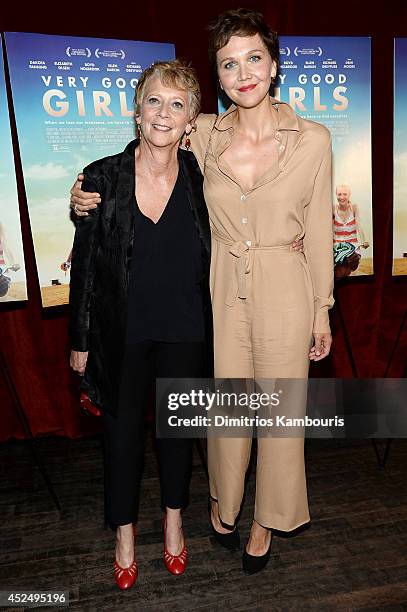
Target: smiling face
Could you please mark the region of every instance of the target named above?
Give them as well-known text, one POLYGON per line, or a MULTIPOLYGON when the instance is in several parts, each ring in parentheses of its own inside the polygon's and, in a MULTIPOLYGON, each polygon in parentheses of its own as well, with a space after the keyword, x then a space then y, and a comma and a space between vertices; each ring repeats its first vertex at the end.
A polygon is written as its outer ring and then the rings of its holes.
POLYGON ((351 193, 350 188, 346 185, 338 185, 336 188, 336 195, 338 203, 343 205, 348 203, 350 199, 351 193))
POLYGON ((190 116, 190 104, 188 92, 185 90, 168 87, 162 84, 159 76, 153 75, 146 83, 140 107, 140 114, 136 116, 136 121, 141 129, 142 135, 150 145, 161 147, 167 147, 173 145, 178 144, 184 133, 191 131, 190 116))
POLYGON ((245 108, 252 108, 260 104, 269 93, 272 80, 276 77, 277 68, 259 34, 251 36, 232 36, 227 44, 217 52, 217 69, 221 87, 232 101, 238 106, 245 108))

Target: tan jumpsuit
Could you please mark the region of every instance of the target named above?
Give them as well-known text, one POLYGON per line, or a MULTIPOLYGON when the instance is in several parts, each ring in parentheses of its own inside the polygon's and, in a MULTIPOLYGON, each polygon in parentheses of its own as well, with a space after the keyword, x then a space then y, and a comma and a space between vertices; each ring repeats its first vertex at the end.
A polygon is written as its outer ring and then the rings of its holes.
MULTIPOLYGON (((275 136, 280 143, 278 164, 269 168, 248 193, 243 191, 222 155, 232 140, 235 106, 222 115, 199 115, 196 131, 192 136, 192 149, 204 174, 204 191, 211 223, 212 239, 211 288, 214 320, 215 377, 248 378, 307 378, 309 366, 308 352, 312 344, 312 332, 330 332, 328 310, 333 304, 333 254, 331 164, 331 136, 325 126, 298 117, 289 105, 271 98, 276 116, 277 130, 275 136), (298 236, 304 239, 304 254, 294 251, 290 245, 298 236)), ((258 438, 256 485, 255 520, 262 525, 289 532, 309 520, 304 460, 304 438, 258 438)), ((244 490, 244 480, 251 449, 251 438, 223 438, 209 437, 208 442, 208 460, 211 496, 218 500, 220 517, 227 524, 233 525, 240 508, 244 490)))

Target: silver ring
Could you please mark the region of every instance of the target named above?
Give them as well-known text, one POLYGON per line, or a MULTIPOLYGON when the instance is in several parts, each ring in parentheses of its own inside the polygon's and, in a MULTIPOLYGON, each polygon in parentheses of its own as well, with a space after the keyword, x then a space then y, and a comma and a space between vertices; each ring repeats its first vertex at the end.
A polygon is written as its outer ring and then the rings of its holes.
POLYGON ((78 210, 78 206, 79 205, 75 204, 74 209, 75 212, 79 211, 78 210))

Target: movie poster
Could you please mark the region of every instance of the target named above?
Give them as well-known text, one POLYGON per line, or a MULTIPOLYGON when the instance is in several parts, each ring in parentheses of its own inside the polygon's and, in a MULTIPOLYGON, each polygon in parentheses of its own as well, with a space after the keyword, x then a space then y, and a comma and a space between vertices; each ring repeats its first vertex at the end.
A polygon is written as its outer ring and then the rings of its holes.
POLYGON ((407 275, 407 269, 407 38, 395 38, 394 61, 395 70, 394 85, 394 192, 393 203, 394 207, 393 224, 393 275, 407 275))
MULTIPOLYGON (((332 206, 333 211, 335 279, 358 275, 369 275, 373 273, 371 150, 371 43, 369 37, 310 37, 284 36, 280 39, 280 72, 273 95, 292 106, 296 113, 307 119, 324 124, 331 131, 333 146, 333 183, 332 206)), ((223 112, 227 104, 220 102, 218 111, 223 112)))
POLYGON ((49 306, 67 303, 69 296, 69 270, 74 228, 69 218, 69 191, 78 172, 92 161, 122 151, 135 136, 133 106, 134 92, 141 72, 154 61, 174 58, 175 50, 172 44, 18 33, 6 33, 6 45, 21 157, 43 305, 49 306))
POLYGON ((4 73, 3 56, 1 51, 0 58, 0 146, 1 150, 0 175, 0 302, 17 301, 22 301, 27 299, 25 268, 21 230, 15 170, 10 127, 8 107, 4 73))

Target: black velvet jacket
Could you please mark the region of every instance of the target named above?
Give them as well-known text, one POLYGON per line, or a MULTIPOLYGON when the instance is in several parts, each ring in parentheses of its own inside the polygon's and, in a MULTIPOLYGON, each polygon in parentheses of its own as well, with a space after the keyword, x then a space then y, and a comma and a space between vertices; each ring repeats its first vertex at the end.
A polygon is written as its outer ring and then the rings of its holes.
MULTIPOLYGON (((101 204, 84 217, 72 216, 76 227, 72 258, 70 289, 70 316, 69 327, 72 350, 89 352, 82 388, 93 402, 112 415, 116 415, 121 368, 124 351, 127 319, 127 302, 130 268, 134 236, 135 152, 140 141, 135 140, 128 144, 122 153, 95 161, 84 169, 85 179, 82 186, 84 191, 100 192, 101 204)), ((210 249, 210 230, 208 214, 203 195, 203 178, 193 153, 178 149, 179 166, 185 180, 189 204, 202 245, 202 254, 205 273, 202 289, 204 303, 206 335, 206 365, 202 376, 209 377, 213 375, 213 337, 212 314, 209 285, 210 249)))

